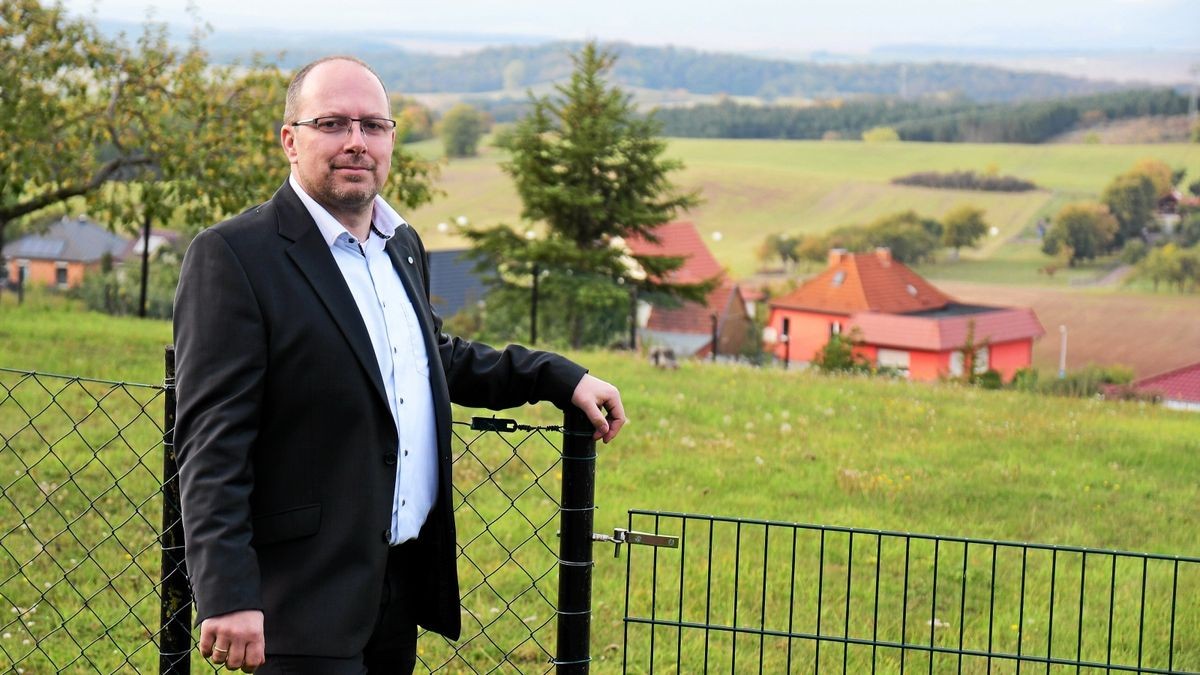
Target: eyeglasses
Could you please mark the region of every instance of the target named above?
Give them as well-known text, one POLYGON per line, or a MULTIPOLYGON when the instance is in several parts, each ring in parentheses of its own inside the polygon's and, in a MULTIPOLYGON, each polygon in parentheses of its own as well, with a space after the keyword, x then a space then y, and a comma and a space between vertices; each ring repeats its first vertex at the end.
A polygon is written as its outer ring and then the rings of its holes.
POLYGON ((358 122, 363 133, 369 137, 380 137, 386 135, 396 128, 397 124, 395 120, 375 117, 355 118, 344 116, 324 116, 293 122, 290 126, 310 126, 323 133, 333 135, 350 133, 353 122, 358 122))

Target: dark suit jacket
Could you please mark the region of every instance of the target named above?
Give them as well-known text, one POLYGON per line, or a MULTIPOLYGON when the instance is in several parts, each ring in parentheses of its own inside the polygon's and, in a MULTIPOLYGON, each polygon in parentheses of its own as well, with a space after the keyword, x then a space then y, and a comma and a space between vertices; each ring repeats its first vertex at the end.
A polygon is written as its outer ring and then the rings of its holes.
MULTIPOLYGON (((198 620, 242 609, 263 609, 268 652, 348 657, 362 650, 374 626, 384 573, 396 468, 397 434, 369 337, 349 290, 317 226, 287 182, 269 202, 197 235, 185 258, 175 304, 178 410, 176 427, 188 567, 196 601, 198 620)), ((400 227, 386 248, 420 320, 428 355, 436 421, 439 477, 437 501, 416 544, 421 565, 413 586, 421 592, 419 624, 455 639, 460 629, 451 484, 451 401, 473 407, 504 408, 545 399, 565 408, 585 370, 560 356, 512 346, 500 351, 440 333, 441 320, 430 308, 425 250, 412 227, 400 227)))

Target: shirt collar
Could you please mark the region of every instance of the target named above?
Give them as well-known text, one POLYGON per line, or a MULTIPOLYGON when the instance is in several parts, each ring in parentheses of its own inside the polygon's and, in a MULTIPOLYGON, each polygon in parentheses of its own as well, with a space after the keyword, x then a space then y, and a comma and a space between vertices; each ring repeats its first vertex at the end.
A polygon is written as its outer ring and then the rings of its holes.
MULTIPOLYGON (((322 206, 318 203, 303 189, 294 175, 289 175, 289 183, 316 223, 321 234, 327 245, 332 247, 340 236, 344 234, 350 236, 348 230, 322 206)), ((385 240, 390 239, 399 227, 409 227, 408 223, 378 194, 374 199, 372 223, 372 230, 385 240)))

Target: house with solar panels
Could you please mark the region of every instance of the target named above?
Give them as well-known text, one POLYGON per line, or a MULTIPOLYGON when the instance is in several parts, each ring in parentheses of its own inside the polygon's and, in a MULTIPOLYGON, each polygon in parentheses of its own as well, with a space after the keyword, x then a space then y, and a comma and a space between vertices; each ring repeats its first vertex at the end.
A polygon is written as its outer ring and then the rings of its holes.
POLYGON ((827 268, 792 292, 770 301, 765 339, 767 348, 781 361, 805 364, 835 335, 844 334, 855 340, 854 350, 877 367, 889 369, 915 381, 962 376, 968 345, 975 348, 974 371, 996 370, 1008 382, 1018 370, 1031 366, 1033 342, 1046 333, 1032 309, 968 304, 951 299, 901 262, 894 260, 887 248, 860 255, 836 248, 830 252, 827 268))
POLYGON ((7 267, 5 276, 10 284, 34 284, 61 289, 77 287, 89 271, 99 271, 103 259, 107 254, 115 262, 119 262, 132 245, 131 240, 116 234, 86 217, 65 217, 53 222, 42 232, 23 236, 6 245, 3 252, 7 267))

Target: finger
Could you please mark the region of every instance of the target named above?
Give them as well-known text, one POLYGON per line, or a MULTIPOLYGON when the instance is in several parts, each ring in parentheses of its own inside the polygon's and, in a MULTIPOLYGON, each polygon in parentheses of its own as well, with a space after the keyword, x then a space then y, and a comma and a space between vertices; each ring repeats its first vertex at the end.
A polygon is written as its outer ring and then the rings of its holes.
POLYGON ((235 641, 230 646, 230 651, 226 656, 224 664, 229 670, 237 670, 241 668, 245 660, 246 643, 239 641, 235 641))
POLYGON ((256 669, 264 664, 266 660, 265 655, 265 644, 261 641, 249 642, 246 648, 243 670, 248 673, 252 672, 256 669))
POLYGON ((199 649, 202 656, 206 659, 210 658, 213 653, 213 648, 215 641, 215 632, 207 620, 201 623, 201 633, 199 643, 199 649))
POLYGON ((609 431, 609 423, 602 408, 595 403, 589 403, 583 411, 595 429, 593 436, 593 440, 598 440, 609 431))
POLYGON ((609 413, 608 418, 610 422, 608 430, 604 438, 604 442, 608 443, 615 438, 627 421, 620 398, 618 394, 611 399, 607 405, 609 413))

